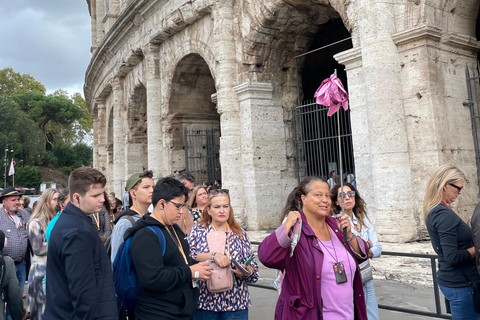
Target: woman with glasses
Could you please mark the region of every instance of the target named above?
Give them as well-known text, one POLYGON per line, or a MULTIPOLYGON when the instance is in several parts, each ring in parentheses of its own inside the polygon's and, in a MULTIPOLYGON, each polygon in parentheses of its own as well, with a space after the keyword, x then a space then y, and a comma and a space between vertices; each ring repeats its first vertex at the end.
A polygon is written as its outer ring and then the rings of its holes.
MULTIPOLYGON (((345 183, 342 190, 340 184, 335 185, 331 190, 331 194, 332 206, 331 215, 334 216, 342 212, 342 197, 344 201, 344 213, 348 218, 351 225, 352 233, 367 242, 369 249, 368 254, 368 258, 376 258, 380 257, 382 251, 382 247, 379 242, 375 231, 367 215, 364 201, 355 187, 349 183, 345 183)), ((371 320, 379 319, 379 315, 378 306, 372 280, 372 267, 368 259, 360 265, 362 277, 363 289, 365 297, 368 319, 371 320)))
POLYGON ((426 224, 433 248, 438 255, 438 269, 437 278, 440 289, 450 304, 452 319, 480 319, 480 315, 475 312, 474 307, 471 283, 480 280, 476 269, 475 256, 475 250, 473 242, 471 229, 454 211, 450 206, 462 192, 466 178, 465 173, 453 164, 445 164, 436 170, 428 181, 424 199, 423 210, 426 224))
POLYGON ((318 319, 355 319, 366 320, 367 318, 361 278, 358 263, 366 260, 368 249, 366 242, 352 232, 349 220, 345 216, 339 215, 334 218, 329 215, 331 204, 330 189, 328 183, 320 177, 312 176, 303 179, 295 189, 289 195, 282 214, 283 224, 278 227, 275 232, 266 238, 260 245, 258 251, 259 260, 267 267, 284 271, 284 276, 279 298, 276 305, 275 320, 318 319), (298 229, 297 226, 301 226, 299 237, 295 237, 296 246, 291 246, 298 229), (347 228, 347 239, 343 238, 342 228, 347 228))
POLYGON ((229 191, 225 189, 212 189, 200 220, 192 229, 188 237, 190 248, 190 256, 198 262, 213 261, 221 268, 229 267, 233 273, 234 280, 232 288, 226 291, 214 293, 209 291, 205 282, 198 282, 200 293, 198 304, 198 309, 194 316, 194 320, 227 319, 248 319, 248 309, 251 302, 247 284, 258 282, 258 266, 254 260, 246 267, 245 262, 252 254, 251 245, 246 233, 234 219, 233 209, 231 209, 229 191), (223 252, 211 250, 206 236, 213 232, 225 232, 225 248, 223 252), (249 274, 244 274, 237 268, 231 267, 234 259, 247 270, 249 274))
POLYGON ((48 189, 43 192, 33 213, 27 225, 28 236, 33 252, 32 263, 29 274, 28 283, 28 299, 31 319, 42 319, 45 306, 46 299, 43 287, 43 280, 46 274, 47 252, 47 245, 45 236, 47 227, 50 222, 56 215, 56 209, 59 192, 55 189, 48 189))

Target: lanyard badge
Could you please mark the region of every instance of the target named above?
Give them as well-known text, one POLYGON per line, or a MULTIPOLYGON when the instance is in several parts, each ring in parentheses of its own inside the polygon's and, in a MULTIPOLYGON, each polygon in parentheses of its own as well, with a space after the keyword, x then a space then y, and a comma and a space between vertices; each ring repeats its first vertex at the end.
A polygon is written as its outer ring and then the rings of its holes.
POLYGON ((338 262, 333 265, 333 266, 336 282, 337 284, 341 284, 347 282, 346 272, 345 271, 344 266, 342 263, 338 262))

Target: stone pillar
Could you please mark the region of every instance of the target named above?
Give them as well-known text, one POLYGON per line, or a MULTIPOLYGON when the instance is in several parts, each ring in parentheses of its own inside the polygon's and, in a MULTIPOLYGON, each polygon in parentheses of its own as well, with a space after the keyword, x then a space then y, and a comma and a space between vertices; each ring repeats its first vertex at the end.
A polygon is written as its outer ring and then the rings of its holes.
MULTIPOLYGON (((467 96, 465 73, 465 65, 477 65, 477 53, 480 47, 475 38, 464 35, 451 33, 445 34, 442 29, 432 26, 421 25, 395 34, 393 38, 398 49, 402 71, 405 124, 408 134, 408 141, 411 161, 413 200, 416 204, 422 202, 426 184, 431 174, 441 165, 452 161, 467 173, 469 185, 454 204, 455 210, 465 221, 469 221, 478 198, 478 192, 476 168, 470 116, 470 109, 461 105, 467 96)), ((415 211, 418 215, 419 237, 426 235, 426 231, 421 206, 415 211)))
POLYGON ((216 22, 212 35, 214 38, 212 51, 215 52, 215 58, 218 62, 215 67, 216 71, 215 81, 217 90, 216 94, 217 110, 220 115, 220 126, 221 130, 219 155, 222 175, 222 187, 226 188, 230 190, 231 203, 234 209, 235 217, 243 226, 247 226, 247 215, 245 212, 245 199, 242 168, 241 131, 241 125, 239 107, 239 102, 234 88, 236 84, 237 65, 236 58, 237 54, 234 39, 231 34, 234 34, 234 19, 233 2, 226 0, 221 0, 213 7, 214 11, 212 14, 216 22))
POLYGON ((97 129, 94 129, 95 134, 97 137, 98 143, 96 149, 97 158, 96 165, 94 162, 94 168, 100 170, 103 174, 107 176, 107 142, 108 122, 106 116, 106 107, 104 99, 97 99, 96 101, 98 118, 98 122, 97 129))
POLYGON ((122 80, 118 78, 115 78, 112 84, 113 104, 113 180, 113 191, 120 196, 123 193, 121 189, 122 180, 126 180, 125 169, 125 136, 126 136, 124 124, 124 118, 126 113, 123 96, 124 96, 122 80))
POLYGON ((278 225, 278 215, 282 210, 283 202, 277 198, 279 186, 283 185, 281 171, 286 168, 285 136, 282 105, 273 105, 273 85, 269 83, 250 82, 234 87, 240 103, 240 111, 242 146, 242 171, 246 205, 245 210, 248 216, 248 229, 268 229, 278 225))
POLYGON ((95 32, 93 35, 93 27, 92 30, 92 53, 96 50, 104 38, 105 32, 104 22, 103 21, 105 14, 104 0, 96 0, 95 3, 96 10, 95 23, 95 32))
POLYGON ((165 171, 168 169, 163 167, 163 163, 165 155, 163 141, 162 105, 163 98, 162 95, 160 73, 159 45, 149 44, 144 50, 145 57, 144 61, 145 67, 147 111, 147 131, 148 139, 147 143, 148 153, 148 169, 153 171, 155 177, 162 177, 170 173, 165 171))
MULTIPOLYGON (((376 230, 381 241, 403 242, 413 240, 416 235, 416 222, 414 214, 419 204, 412 202, 412 180, 410 166, 409 148, 405 123, 401 74, 399 56, 391 35, 395 30, 394 9, 393 4, 368 0, 359 5, 358 20, 362 57, 363 87, 357 87, 356 90, 363 90, 365 96, 368 133, 368 139, 361 142, 366 143, 365 152, 369 152, 370 156, 365 158, 356 168, 358 187, 370 186, 369 190, 363 189, 363 194, 370 193, 374 199, 371 203, 367 203, 369 214, 376 219, 376 230)), ((365 133, 357 127, 352 129, 355 143, 357 136, 365 133)), ((352 111, 356 106, 352 100, 352 111)), ((355 93, 350 90, 354 96, 362 93, 355 93)))

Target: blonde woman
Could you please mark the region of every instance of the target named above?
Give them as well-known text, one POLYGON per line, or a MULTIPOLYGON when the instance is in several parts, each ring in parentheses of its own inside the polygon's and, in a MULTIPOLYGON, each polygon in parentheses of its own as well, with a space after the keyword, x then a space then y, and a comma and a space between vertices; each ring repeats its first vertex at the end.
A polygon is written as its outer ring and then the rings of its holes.
POLYGON ((47 252, 46 235, 46 230, 49 223, 56 215, 56 208, 59 192, 55 189, 47 189, 42 194, 27 226, 27 230, 33 253, 32 263, 30 270, 28 281, 28 289, 30 316, 32 320, 39 320, 43 319, 43 314, 45 307, 46 298, 42 283, 46 274, 47 252))
POLYGON ((203 210, 207 204, 208 200, 208 193, 206 189, 202 186, 198 186, 194 188, 192 193, 189 199, 187 204, 189 209, 189 214, 184 214, 178 223, 184 233, 188 235, 191 229, 197 222, 201 217, 203 210))
POLYGON ((251 302, 247 284, 258 282, 258 267, 254 259, 248 267, 244 263, 252 254, 251 244, 246 233, 235 220, 230 201, 229 191, 225 189, 213 189, 210 194, 208 202, 202 213, 202 218, 193 226, 187 239, 190 245, 190 256, 198 262, 212 261, 222 268, 231 266, 232 258, 249 271, 249 275, 242 274, 239 269, 232 269, 234 276, 233 287, 227 291, 214 293, 209 291, 205 281, 196 282, 200 291, 197 311, 194 316, 194 320, 225 319, 247 320, 249 307, 251 302), (211 232, 226 232, 225 252, 217 252, 210 249, 206 234, 211 232))
POLYGON ((449 301, 453 320, 460 319, 480 319, 480 315, 475 312, 473 302, 472 288, 469 282, 479 281, 480 278, 476 270, 475 257, 471 228, 456 214, 450 206, 462 192, 466 178, 465 173, 453 164, 445 164, 436 170, 428 181, 424 201, 423 212, 433 248, 438 255, 439 262, 437 275, 439 286, 443 294, 449 301))

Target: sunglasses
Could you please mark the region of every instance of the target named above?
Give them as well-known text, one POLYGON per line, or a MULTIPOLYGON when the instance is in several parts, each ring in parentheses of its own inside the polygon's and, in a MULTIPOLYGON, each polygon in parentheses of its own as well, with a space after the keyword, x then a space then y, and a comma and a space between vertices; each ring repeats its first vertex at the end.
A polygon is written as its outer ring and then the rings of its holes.
POLYGON ((464 186, 460 187, 454 184, 449 183, 449 185, 457 189, 459 193, 460 192, 461 192, 463 188, 463 187, 464 186))
POLYGON ((227 189, 211 189, 209 192, 210 195, 214 196, 218 195, 223 194, 229 195, 229 190, 227 189))
POLYGON ((355 191, 349 191, 345 192, 342 192, 338 193, 338 197, 343 198, 347 197, 345 196, 351 197, 355 197, 355 191))
POLYGON ((185 209, 187 205, 185 203, 183 204, 179 204, 172 201, 166 201, 169 202, 175 205, 176 209, 179 210, 185 209))

